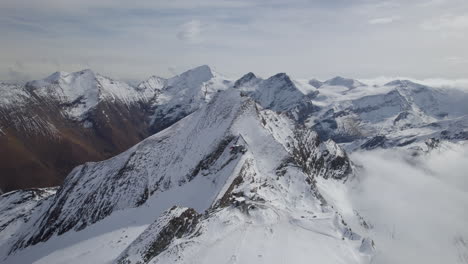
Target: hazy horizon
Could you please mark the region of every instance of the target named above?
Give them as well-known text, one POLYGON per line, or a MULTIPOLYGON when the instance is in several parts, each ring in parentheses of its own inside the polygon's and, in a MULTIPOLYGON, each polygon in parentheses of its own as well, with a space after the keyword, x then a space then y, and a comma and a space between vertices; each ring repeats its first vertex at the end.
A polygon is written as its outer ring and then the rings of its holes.
POLYGON ((327 79, 337 75, 362 79, 384 76, 409 76, 415 79, 439 78, 446 79, 465 79, 468 62, 468 2, 460 0, 403 1, 399 0, 382 1, 362 0, 311 1, 295 0, 286 2, 277 0, 233 1, 204 0, 195 2, 186 0, 168 1, 139 1, 131 4, 124 1, 68 1, 48 0, 37 2, 25 0, 4 0, 0 6, 0 32, 3 36, 0 40, 0 80, 26 80, 42 78, 55 71, 60 70, 69 72, 89 68, 108 76, 129 80, 142 80, 154 74, 168 77, 202 64, 207 64, 228 76, 240 76, 250 71, 263 76, 270 76, 278 72, 285 72, 297 78, 310 78, 327 79))

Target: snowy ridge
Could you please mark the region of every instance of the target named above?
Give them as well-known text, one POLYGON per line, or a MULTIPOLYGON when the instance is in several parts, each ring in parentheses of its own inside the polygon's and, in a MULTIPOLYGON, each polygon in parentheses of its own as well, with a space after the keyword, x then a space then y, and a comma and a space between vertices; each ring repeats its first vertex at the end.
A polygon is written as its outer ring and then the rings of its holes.
MULTIPOLYGON (((301 167, 302 162, 290 154, 283 144, 275 140, 274 135, 285 133, 284 129, 274 125, 266 130, 261 126, 262 115, 255 108, 249 108, 236 121, 231 129, 241 134, 248 149, 241 170, 232 176, 210 209, 202 216, 192 212, 193 220, 189 228, 164 243, 164 250, 158 250, 156 255, 154 250, 148 250, 147 243, 136 240, 115 263, 168 263, 176 261, 183 263, 217 263, 226 261, 234 263, 275 263, 283 259, 292 259, 297 263, 306 263, 307 259, 306 255, 320 255, 323 263, 338 263, 345 260, 352 263, 366 263, 370 258, 368 252, 359 251, 362 247, 361 236, 352 232, 338 213, 323 200, 314 184, 315 173, 301 167), (304 244, 310 247, 306 254, 303 250, 304 244), (332 250, 335 246, 342 247, 343 250, 332 250), (356 256, 351 259, 349 254, 356 256)), ((159 230, 170 228, 165 214, 139 236, 146 241, 151 237, 150 241, 156 241, 162 236, 159 230), (157 223, 164 223, 164 229, 157 223)), ((345 172, 338 178, 345 178, 349 172, 345 172)), ((270 116, 275 114, 267 110, 270 116)), ((175 215, 173 221, 179 218, 175 215)), ((313 143, 310 148, 315 148, 313 143)), ((279 135, 277 139, 283 138, 279 135)))
POLYGON ((100 102, 104 100, 113 101, 118 100, 126 104, 130 104, 139 101, 150 100, 154 95, 155 90, 147 90, 141 92, 125 83, 116 81, 93 72, 89 69, 73 73, 57 72, 41 80, 33 81, 27 83, 26 88, 30 91, 39 96, 44 98, 48 98, 56 100, 65 106, 65 111, 68 116, 79 120, 83 120, 88 111, 95 107, 100 102))
POLYGON ((259 103, 262 107, 279 112, 289 110, 304 99, 304 94, 299 90, 285 73, 280 73, 265 80, 258 79, 251 72, 240 79, 240 80, 235 83, 235 87, 240 89, 246 92, 259 103))
POLYGON ((164 128, 172 124, 197 110, 211 100, 216 93, 229 87, 229 82, 218 74, 213 72, 207 65, 203 65, 190 70, 171 78, 166 81, 160 91, 161 91, 153 105, 155 110, 151 119, 155 131, 159 131, 164 128))

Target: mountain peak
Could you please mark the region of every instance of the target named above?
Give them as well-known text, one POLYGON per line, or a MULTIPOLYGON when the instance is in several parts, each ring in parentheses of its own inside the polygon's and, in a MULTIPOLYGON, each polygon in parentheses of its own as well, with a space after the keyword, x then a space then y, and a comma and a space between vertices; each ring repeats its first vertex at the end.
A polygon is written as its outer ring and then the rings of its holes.
POLYGON ((206 65, 202 65, 184 72, 176 76, 169 79, 168 81, 168 85, 171 86, 179 86, 184 87, 188 86, 197 87, 203 83, 213 78, 215 76, 214 75, 210 67, 206 65))
POLYGON ((318 88, 323 85, 323 82, 320 81, 314 78, 315 79, 311 79, 308 83, 312 86, 316 88, 318 88))
POLYGON ((269 78, 274 78, 281 79, 290 80, 289 76, 285 73, 278 73, 269 78))
POLYGON ((276 87, 280 86, 283 88, 290 90, 298 90, 297 88, 290 78, 286 73, 279 73, 273 76, 272 76, 266 80, 265 81, 266 85, 267 83, 266 87, 276 87))
POLYGON ((259 80, 258 79, 254 73, 250 72, 243 76, 238 80, 235 82, 233 87, 236 88, 238 88, 243 85, 247 83, 249 83, 255 80, 259 80))
POLYGON ((342 86, 346 87, 350 89, 355 88, 361 86, 365 86, 365 84, 358 81, 354 79, 346 78, 339 76, 337 76, 324 82, 324 84, 330 85, 333 86, 342 86))
POLYGON ((154 75, 150 77, 147 80, 143 81, 137 85, 137 89, 141 90, 145 90, 149 89, 154 91, 155 90, 162 90, 166 84, 167 83, 167 79, 154 75))
POLYGON ((185 72, 181 74, 180 75, 180 76, 185 75, 190 75, 205 76, 209 76, 209 78, 212 78, 214 75, 212 69, 207 65, 202 65, 197 67, 196 67, 185 72))
POLYGON ((58 81, 59 80, 70 74, 67 72, 62 71, 58 71, 56 72, 55 72, 43 79, 42 80, 50 82, 58 81))

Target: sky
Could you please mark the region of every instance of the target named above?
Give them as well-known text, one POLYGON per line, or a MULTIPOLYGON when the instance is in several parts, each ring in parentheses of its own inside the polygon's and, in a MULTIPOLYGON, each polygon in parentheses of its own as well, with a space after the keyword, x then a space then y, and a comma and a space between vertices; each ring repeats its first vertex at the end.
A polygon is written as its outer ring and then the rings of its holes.
POLYGON ((356 78, 369 78, 395 76, 406 76, 417 78, 468 79, 468 0, 392 0, 386 1, 364 0, 142 0, 135 1, 115 0, 0 0, 0 80, 26 80, 42 78, 58 70, 70 72, 88 68, 111 77, 128 80, 142 80, 152 75, 169 77, 196 66, 206 64, 225 75, 237 78, 250 71, 262 76, 267 77, 279 72, 285 72, 296 78, 312 78, 327 79, 337 75, 356 78))

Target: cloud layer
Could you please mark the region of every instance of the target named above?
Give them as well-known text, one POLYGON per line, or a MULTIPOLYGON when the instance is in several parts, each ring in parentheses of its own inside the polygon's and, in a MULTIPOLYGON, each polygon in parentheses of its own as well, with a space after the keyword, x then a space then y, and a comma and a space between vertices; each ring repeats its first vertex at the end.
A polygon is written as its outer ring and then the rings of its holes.
POLYGON ((449 263, 466 263, 468 259, 468 230, 466 226, 468 219, 468 211, 463 209, 468 207, 468 179, 465 174, 468 169, 468 146, 452 146, 448 149, 434 150, 429 154, 418 157, 412 157, 406 153, 395 150, 377 151, 353 154, 352 159, 364 166, 364 175, 355 191, 353 200, 362 215, 374 226, 373 233, 378 251, 373 263, 381 264, 402 263, 424 263, 428 264, 449 263))

